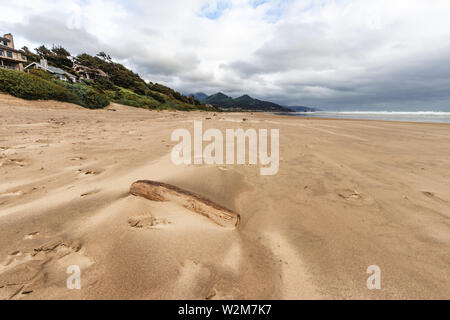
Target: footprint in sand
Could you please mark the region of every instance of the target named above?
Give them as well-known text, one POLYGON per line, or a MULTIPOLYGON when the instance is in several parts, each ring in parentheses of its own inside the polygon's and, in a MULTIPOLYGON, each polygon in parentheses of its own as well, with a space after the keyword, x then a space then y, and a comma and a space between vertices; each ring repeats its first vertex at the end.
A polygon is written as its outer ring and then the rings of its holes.
POLYGON ((133 228, 153 229, 155 227, 159 225, 164 225, 171 224, 171 222, 166 219, 159 219, 154 217, 150 215, 146 215, 142 216, 134 216, 129 218, 128 221, 129 226, 133 228))
POLYGON ((86 159, 83 157, 74 157, 69 160, 73 161, 77 161, 84 160, 86 159))
POLYGON ((98 175, 105 171, 104 169, 100 168, 86 168, 84 169, 78 169, 78 171, 82 176, 87 175, 98 175))
POLYGON ((1 162, 0 166, 17 166, 22 168, 22 167, 26 166, 26 164, 25 160, 21 159, 6 159, 6 161, 1 162))
POLYGON ((32 232, 24 236, 24 240, 31 240, 35 238, 35 237, 39 235, 39 231, 34 231, 36 232, 32 232))
POLYGON ((348 200, 357 199, 361 199, 361 194, 357 191, 356 191, 349 189, 341 189, 343 190, 338 190, 337 192, 340 197, 345 199, 348 200))
POLYGON ((36 143, 41 143, 48 144, 52 142, 51 140, 45 139, 38 139, 33 141, 36 143))
POLYGON ((60 257, 62 252, 65 256, 66 254, 63 253, 77 252, 81 250, 81 245, 80 241, 76 240, 72 241, 65 241, 59 238, 55 239, 45 243, 39 247, 34 249, 32 256, 36 256, 40 254, 41 253, 48 253, 55 254, 53 253, 59 254, 60 257))
POLYGON ((436 195, 434 193, 426 191, 421 192, 428 197, 431 198, 432 198, 436 195))
MULTIPOLYGON (((77 240, 66 240, 59 238, 55 238, 35 248, 30 252, 22 252, 19 250, 15 250, 10 253, 4 263, 0 265, 0 299, 19 299, 40 290, 45 290, 52 286, 60 287, 62 291, 66 289, 59 284, 64 284, 66 279, 66 268, 70 265, 79 265, 81 269, 86 269, 94 263, 86 254, 81 242, 77 240)), ((28 235, 35 235, 38 233, 34 232, 28 235)))
POLYGON ((20 256, 23 256, 22 252, 19 250, 15 250, 11 252, 10 252, 0 267, 0 270, 5 269, 3 268, 7 267, 17 263, 15 262, 22 257, 20 256))
POLYGON ((341 198, 354 203, 365 202, 372 202, 371 198, 366 196, 355 190, 351 189, 337 189, 339 190, 335 190, 336 194, 341 198))
POLYGON ((11 162, 16 165, 20 167, 24 167, 26 164, 25 160, 23 159, 10 159, 11 162))
POLYGON ((80 195, 82 197, 90 196, 96 194, 100 192, 100 190, 94 190, 87 192, 80 195))
POLYGON ((445 200, 436 195, 434 192, 424 191, 421 192, 426 196, 431 199, 436 200, 439 202, 447 203, 448 201, 445 200))

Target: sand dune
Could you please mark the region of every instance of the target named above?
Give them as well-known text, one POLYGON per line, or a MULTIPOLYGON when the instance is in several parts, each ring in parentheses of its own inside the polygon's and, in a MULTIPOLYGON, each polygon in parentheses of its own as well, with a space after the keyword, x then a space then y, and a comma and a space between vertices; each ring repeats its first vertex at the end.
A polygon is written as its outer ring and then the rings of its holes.
POLYGON ((448 298, 450 294, 450 134, 449 125, 312 119, 253 114, 150 111, 112 104, 105 110, 87 110, 73 105, 54 102, 30 102, 0 94, 0 299, 337 299, 448 298), (172 130, 179 128, 192 128, 193 120, 203 120, 204 128, 276 128, 280 129, 280 169, 278 175, 261 177, 258 166, 242 165, 173 165, 168 155, 175 143, 170 141, 172 130), (240 224, 235 228, 225 228, 176 201, 154 201, 130 195, 130 186, 137 180, 153 180, 179 187, 240 215, 240 224), (379 265, 382 271, 382 290, 368 290, 366 286, 369 265, 379 265), (69 290, 66 285, 67 267, 77 264, 81 270, 81 290, 69 290))

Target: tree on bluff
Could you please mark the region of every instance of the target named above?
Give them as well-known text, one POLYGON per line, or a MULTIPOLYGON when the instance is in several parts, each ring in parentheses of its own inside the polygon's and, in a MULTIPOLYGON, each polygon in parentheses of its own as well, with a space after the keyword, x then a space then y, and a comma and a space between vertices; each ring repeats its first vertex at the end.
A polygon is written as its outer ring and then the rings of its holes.
POLYGON ((128 89, 139 95, 148 96, 162 103, 166 102, 167 97, 188 104, 197 105, 201 105, 201 103, 191 97, 187 97, 172 89, 160 84, 154 83, 146 83, 140 76, 119 63, 113 62, 110 56, 106 52, 101 52, 94 56, 84 53, 75 58, 76 63, 94 69, 99 69, 105 72, 109 75, 109 79, 114 85, 128 89))
POLYGON ((28 62, 40 62, 40 59, 43 58, 47 60, 50 65, 60 68, 71 73, 73 64, 70 58, 71 53, 61 46, 53 46, 52 49, 48 49, 45 45, 41 45, 41 46, 35 49, 36 54, 32 53, 27 47, 22 47, 22 52, 27 58, 28 62))
POLYGON ((145 81, 137 74, 128 69, 122 65, 118 63, 113 62, 110 56, 103 52, 101 52, 95 57, 85 53, 78 55, 75 59, 76 63, 88 67, 92 69, 99 69, 107 73, 110 77, 110 81, 114 84, 134 91, 138 90, 141 92, 135 92, 141 94, 145 94, 143 91, 144 86, 146 86, 145 81))

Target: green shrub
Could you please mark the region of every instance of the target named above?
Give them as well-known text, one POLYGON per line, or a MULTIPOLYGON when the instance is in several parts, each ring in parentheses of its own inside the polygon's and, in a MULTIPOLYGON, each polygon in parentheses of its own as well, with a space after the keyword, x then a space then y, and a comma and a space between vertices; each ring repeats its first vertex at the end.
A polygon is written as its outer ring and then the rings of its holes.
POLYGON ((109 100, 103 95, 86 85, 77 83, 73 84, 60 81, 52 77, 50 79, 45 72, 37 70, 30 74, 22 72, 2 69, 0 69, 0 91, 10 94, 17 97, 29 100, 54 100, 73 103, 89 108, 102 108, 109 105, 109 100))
POLYGON ((102 77, 98 77, 95 81, 91 81, 89 84, 93 87, 98 91, 102 93, 105 91, 110 90, 117 91, 118 89, 111 81, 106 78, 102 77))
POLYGON ((76 94, 81 100, 83 106, 88 108, 93 109, 103 108, 109 105, 109 99, 105 95, 101 94, 97 91, 89 86, 81 83, 76 83, 72 84, 68 83, 63 83, 63 85, 76 94))
POLYGON ((146 108, 157 108, 159 105, 158 101, 150 97, 139 95, 127 89, 126 89, 120 87, 118 91, 107 91, 106 94, 108 98, 112 101, 116 103, 135 107, 146 108))
POLYGON ((28 72, 32 75, 37 76, 46 80, 52 81, 56 78, 53 75, 45 71, 38 69, 32 69, 28 72))
POLYGON ((161 103, 165 103, 168 99, 167 100, 167 96, 158 92, 157 92, 150 90, 149 89, 146 95, 152 98, 161 103))
POLYGON ((73 92, 64 87, 57 84, 52 81, 47 80, 23 72, 1 69, 0 70, 0 91, 10 94, 17 97, 29 100, 55 100, 74 103, 82 105, 81 99, 73 92))
POLYGON ((141 86, 136 90, 127 89, 114 85, 111 81, 102 78, 86 83, 71 83, 58 80, 50 74, 40 70, 32 70, 29 74, 12 70, 0 69, 0 91, 22 98, 30 100, 54 100, 73 103, 92 109, 106 107, 110 101, 129 106, 155 109, 198 110, 217 111, 217 109, 209 107, 194 100, 183 96, 171 89, 161 85, 153 84, 149 87, 141 86), (146 94, 139 94, 133 91, 145 93, 146 94))
POLYGON ((135 93, 139 95, 144 95, 142 96, 148 95, 146 94, 150 92, 150 90, 145 83, 146 82, 142 82, 136 81, 132 87, 130 88, 129 89, 133 91, 135 93))

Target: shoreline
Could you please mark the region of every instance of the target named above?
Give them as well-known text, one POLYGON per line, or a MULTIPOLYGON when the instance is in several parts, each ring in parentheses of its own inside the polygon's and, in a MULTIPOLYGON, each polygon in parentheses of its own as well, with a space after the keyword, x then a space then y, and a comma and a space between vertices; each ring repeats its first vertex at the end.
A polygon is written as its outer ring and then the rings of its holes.
MULTIPOLYGON (((389 119, 378 119, 356 118, 352 118, 336 117, 316 116, 298 115, 294 114, 288 115, 290 114, 276 114, 275 112, 274 116, 281 116, 296 117, 310 120, 315 119, 337 120, 346 120, 367 121, 385 121, 390 122, 411 123, 421 123, 442 124, 450 124, 450 120, 444 121, 429 121, 413 120, 409 120, 401 119, 403 120, 389 119)), ((450 116, 450 111, 449 113, 449 118, 450 116)))

